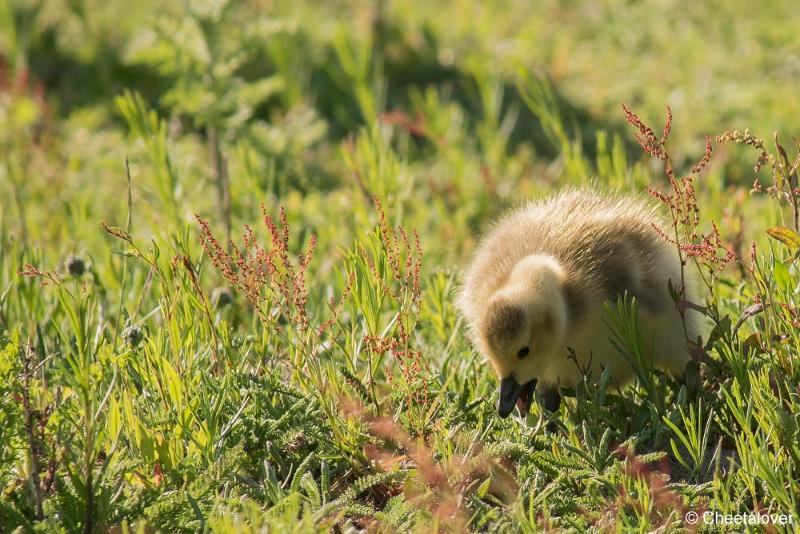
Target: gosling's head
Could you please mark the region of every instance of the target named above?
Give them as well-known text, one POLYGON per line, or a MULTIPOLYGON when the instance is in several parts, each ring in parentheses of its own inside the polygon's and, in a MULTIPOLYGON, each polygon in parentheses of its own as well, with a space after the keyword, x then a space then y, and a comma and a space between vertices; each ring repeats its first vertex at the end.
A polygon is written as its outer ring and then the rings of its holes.
POLYGON ((567 307, 562 288, 563 270, 554 258, 544 255, 530 255, 519 261, 512 270, 505 284, 491 296, 478 326, 481 348, 488 357, 500 380, 500 395, 497 407, 500 417, 507 417, 516 404, 523 415, 528 413, 539 373, 544 363, 552 358, 566 345, 567 317, 567 307))

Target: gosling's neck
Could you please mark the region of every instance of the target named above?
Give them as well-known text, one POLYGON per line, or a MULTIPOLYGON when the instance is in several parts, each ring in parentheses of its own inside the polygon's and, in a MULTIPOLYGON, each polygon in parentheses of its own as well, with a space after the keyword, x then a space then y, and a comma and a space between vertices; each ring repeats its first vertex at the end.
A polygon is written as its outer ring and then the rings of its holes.
POLYGON ((531 254, 518 261, 512 269, 509 275, 506 288, 525 292, 529 294, 533 293, 540 294, 545 297, 556 297, 557 293, 560 297, 561 287, 564 277, 564 271, 559 262, 551 256, 542 254, 531 254))
POLYGON ((499 293, 506 302, 522 310, 528 321, 544 319, 552 333, 559 335, 565 334, 568 320, 567 305, 563 289, 565 274, 564 270, 558 261, 550 255, 534 254, 523 258, 512 268, 506 283, 499 293))

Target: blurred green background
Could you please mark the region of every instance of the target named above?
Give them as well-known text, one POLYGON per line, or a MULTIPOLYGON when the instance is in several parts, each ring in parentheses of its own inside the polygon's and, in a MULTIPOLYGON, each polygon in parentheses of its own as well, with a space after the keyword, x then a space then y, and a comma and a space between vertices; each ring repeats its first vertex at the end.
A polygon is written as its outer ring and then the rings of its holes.
MULTIPOLYGON (((114 220, 124 205, 113 201, 126 187, 121 162, 131 157, 137 198, 150 201, 154 188, 141 169, 136 143, 126 143, 127 131, 114 99, 125 90, 137 91, 168 122, 167 135, 179 177, 171 193, 183 215, 212 208, 215 152, 203 148, 212 132, 229 164, 234 217, 249 220, 256 198, 245 194, 252 182, 259 192, 278 186, 284 193, 329 192, 352 180, 354 163, 341 156, 353 136, 367 135, 384 112, 401 112, 408 123, 418 120, 426 125, 423 136, 381 132, 389 145, 403 144, 396 196, 420 199, 460 181, 475 189, 488 178, 499 201, 520 200, 537 188, 529 182, 554 183, 564 178, 559 146, 519 97, 519 71, 546 82, 552 91, 552 104, 569 141, 576 140, 591 158, 597 151, 597 131, 608 132, 607 146, 620 131, 624 153, 639 158, 638 149, 624 132, 620 103, 628 103, 648 121, 660 124, 667 103, 676 117, 671 149, 678 162, 697 159, 704 149, 703 135, 746 127, 766 139, 776 130, 793 136, 799 107, 800 41, 795 37, 799 14, 793 2, 772 2, 756 7, 745 1, 555 2, 184 2, 18 1, 5 1, 0 9, 0 46, 6 87, 23 76, 33 104, 16 106, 4 92, 2 144, 6 148, 36 134, 48 142, 48 155, 16 163, 30 168, 4 173, 2 185, 5 198, 24 197, 48 205, 49 218, 34 218, 27 224, 32 237, 49 242, 82 239, 80 219, 72 226, 51 215, 88 210, 104 220, 114 220)), ((723 148, 715 160, 724 183, 751 183, 753 154, 723 148)), ((485 197, 453 198, 468 205, 464 217, 472 224, 483 213, 485 197)), ((2 210, 6 228, 19 232, 20 213, 7 202, 2 210)))

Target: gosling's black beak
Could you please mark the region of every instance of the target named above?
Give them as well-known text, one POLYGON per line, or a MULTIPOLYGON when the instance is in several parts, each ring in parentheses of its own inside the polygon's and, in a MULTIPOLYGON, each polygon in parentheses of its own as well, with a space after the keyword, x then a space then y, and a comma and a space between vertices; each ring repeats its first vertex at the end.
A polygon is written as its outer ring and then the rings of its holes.
POLYGON ((514 377, 511 375, 501 381, 498 401, 497 406, 497 412, 501 418, 506 418, 513 410, 515 405, 519 407, 520 413, 524 416, 528 415, 537 381, 536 379, 532 379, 524 384, 519 384, 514 377))
POLYGON ((522 386, 516 380, 512 375, 509 376, 501 380, 500 385, 499 396, 497 404, 497 412, 501 418, 506 418, 511 412, 516 404, 522 390, 522 386))

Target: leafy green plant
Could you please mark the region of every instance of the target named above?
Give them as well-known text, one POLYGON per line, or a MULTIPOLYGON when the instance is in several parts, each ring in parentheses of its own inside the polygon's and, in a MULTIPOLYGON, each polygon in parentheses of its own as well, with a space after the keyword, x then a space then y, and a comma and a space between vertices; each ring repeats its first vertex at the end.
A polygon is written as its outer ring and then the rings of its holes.
POLYGON ((750 18, 743 0, 718 4, 592 2, 452 5, 446 3, 216 2, 186 3, 72 1, 0 3, 0 330, 0 531, 247 532, 306 531, 682 531, 687 510, 738 514, 759 511, 798 513, 800 341, 797 152, 789 140, 800 103, 787 77, 794 71, 797 9, 767 2, 750 18), (633 299, 608 303, 609 333, 635 370, 636 383, 618 389, 607 373, 583 378, 554 417, 500 420, 494 412, 496 377, 466 336, 454 303, 463 265, 485 227, 506 210, 567 184, 587 184, 651 196, 672 223, 666 236, 688 271, 697 270, 706 282, 701 302, 685 302, 677 280, 672 292, 679 309, 700 312, 712 322, 685 380, 669 378, 649 366, 633 299), (660 114, 666 101, 675 120, 656 135, 643 118, 660 114), (619 101, 633 102, 639 115, 619 113, 619 101), (698 133, 729 128, 715 140, 698 133))

